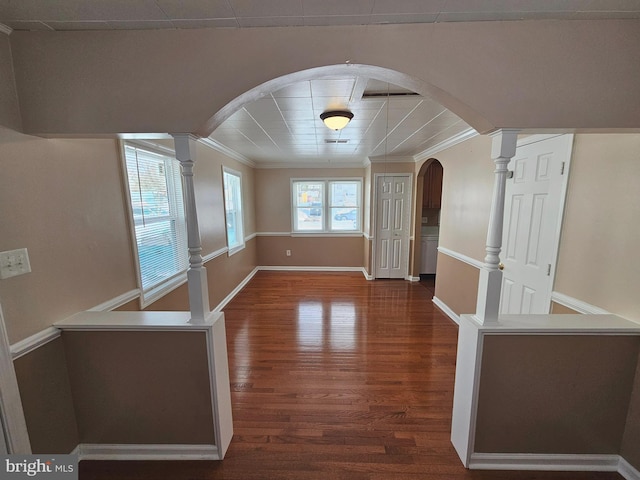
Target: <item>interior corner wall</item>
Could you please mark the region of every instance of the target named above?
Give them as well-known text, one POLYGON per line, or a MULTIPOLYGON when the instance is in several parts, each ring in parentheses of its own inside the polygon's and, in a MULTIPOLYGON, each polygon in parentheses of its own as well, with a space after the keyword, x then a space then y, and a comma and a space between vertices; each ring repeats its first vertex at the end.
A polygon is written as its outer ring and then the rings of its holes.
POLYGON ((637 249, 640 244, 640 198, 638 186, 640 175, 640 134, 579 134, 575 137, 554 289, 558 292, 596 306, 631 320, 640 321, 640 298, 638 294, 638 273, 640 269, 640 256, 637 249))
POLYGON ((7 34, 0 33, 0 126, 18 131, 22 131, 22 125, 14 73, 10 42, 7 34))

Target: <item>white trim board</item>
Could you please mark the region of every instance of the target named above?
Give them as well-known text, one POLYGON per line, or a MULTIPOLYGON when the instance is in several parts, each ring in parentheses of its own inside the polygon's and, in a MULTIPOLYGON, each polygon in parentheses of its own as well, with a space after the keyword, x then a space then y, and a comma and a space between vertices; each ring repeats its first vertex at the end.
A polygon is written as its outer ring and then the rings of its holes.
POLYGON ((79 444, 73 452, 78 454, 80 460, 221 460, 218 449, 215 445, 149 444, 79 444))
POLYGON ((618 472, 620 455, 591 455, 569 454, 528 454, 472 453, 469 464, 469 469, 506 470, 564 471, 585 471, 618 472))
POLYGON ((52 326, 11 345, 10 349, 13 360, 17 359, 56 339, 60 336, 61 332, 58 328, 52 326))
POLYGON ((617 455, 577 454, 520 454, 472 453, 468 469, 489 470, 510 470, 557 471, 583 471, 606 472, 616 472, 627 480, 640 480, 640 471, 634 467, 621 456, 617 455))
POLYGON ((467 140, 479 135, 477 131, 470 127, 470 128, 462 132, 455 136, 441 142, 413 156, 413 158, 416 163, 426 160, 443 151, 467 140))
POLYGON ((448 305, 438 298, 435 295, 432 299, 433 304, 458 325, 460 324, 460 318, 448 305))
POLYGON ((640 480, 640 471, 634 467, 620 455, 619 462, 617 472, 627 480, 640 480))
POLYGON ((222 311, 231 300, 242 290, 255 275, 259 271, 259 267, 255 267, 247 276, 211 311, 218 312, 222 311))
POLYGON ((141 293, 139 289, 135 289, 118 296, 112 299, 106 301, 92 308, 88 309, 88 311, 110 311, 123 305, 139 297, 141 293))
POLYGON ((611 314, 610 312, 567 295, 552 290, 551 297, 551 301, 583 314, 611 314))
POLYGON ((484 263, 465 255, 441 246, 437 247, 438 252, 442 253, 448 256, 480 269, 484 267, 484 263))

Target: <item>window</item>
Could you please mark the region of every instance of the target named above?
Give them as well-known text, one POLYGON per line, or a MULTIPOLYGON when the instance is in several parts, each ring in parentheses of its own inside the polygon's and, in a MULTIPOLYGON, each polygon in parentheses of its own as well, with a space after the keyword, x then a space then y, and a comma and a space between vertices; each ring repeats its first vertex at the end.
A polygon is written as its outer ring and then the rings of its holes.
POLYGON ((223 167, 224 196, 227 238, 227 244, 230 255, 245 247, 243 226, 241 173, 230 169, 226 167, 223 167))
POLYGON ((188 253, 185 218, 179 162, 167 153, 127 142, 124 146, 126 172, 135 238, 135 243, 143 305, 147 305, 181 282, 188 265, 188 253))
POLYGON ((292 180, 293 213, 293 232, 357 232, 361 230, 361 186, 363 182, 359 179, 337 180, 312 180, 292 180))

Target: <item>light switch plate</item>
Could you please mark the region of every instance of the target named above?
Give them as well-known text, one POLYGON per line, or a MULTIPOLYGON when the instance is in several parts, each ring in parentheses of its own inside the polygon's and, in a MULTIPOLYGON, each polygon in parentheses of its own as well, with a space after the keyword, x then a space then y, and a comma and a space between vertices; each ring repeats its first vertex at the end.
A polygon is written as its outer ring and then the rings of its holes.
POLYGON ((31 272, 27 249, 23 248, 9 251, 0 252, 0 279, 5 279, 31 272))

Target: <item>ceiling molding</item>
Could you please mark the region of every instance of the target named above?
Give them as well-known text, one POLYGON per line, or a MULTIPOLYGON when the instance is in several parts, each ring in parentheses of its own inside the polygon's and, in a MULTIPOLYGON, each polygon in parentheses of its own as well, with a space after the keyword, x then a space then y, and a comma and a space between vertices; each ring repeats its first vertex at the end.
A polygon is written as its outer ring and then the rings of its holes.
POLYGON ((477 131, 471 127, 464 131, 421 152, 415 155, 413 159, 416 163, 425 160, 442 151, 467 140, 479 135, 477 131))
POLYGON ((253 168, 256 168, 256 163, 250 159, 230 148, 208 137, 198 138, 199 142, 241 163, 253 168))
POLYGON ((320 161, 316 162, 261 162, 255 166, 255 168, 262 169, 281 169, 290 168, 312 169, 333 168, 337 169, 348 168, 356 168, 360 169, 366 166, 363 162, 333 162, 320 161))
POLYGON ((414 157, 410 156, 379 156, 377 157, 369 157, 369 161, 372 163, 415 163, 414 157))
POLYGON ((11 35, 11 34, 13 31, 14 30, 10 27, 2 23, 0 23, 0 33, 3 33, 7 35, 11 35))

